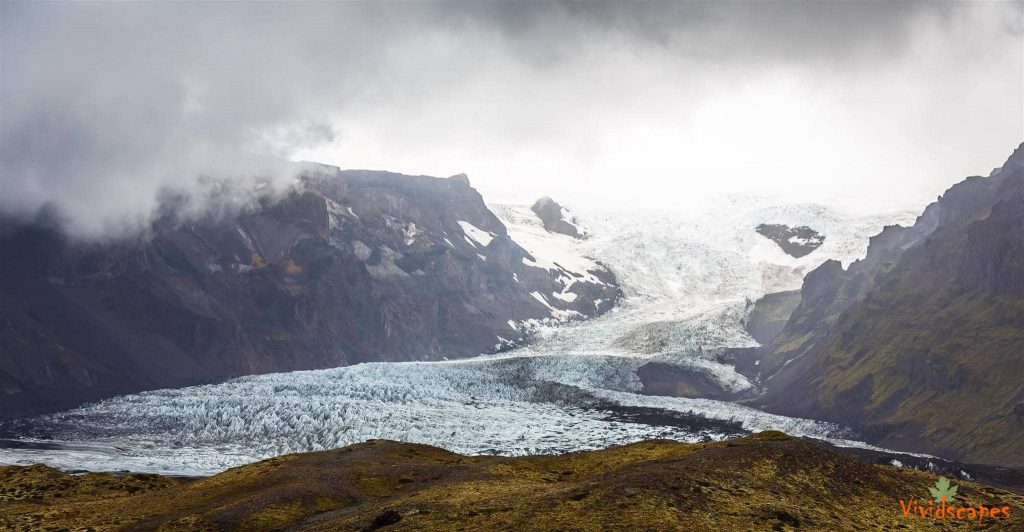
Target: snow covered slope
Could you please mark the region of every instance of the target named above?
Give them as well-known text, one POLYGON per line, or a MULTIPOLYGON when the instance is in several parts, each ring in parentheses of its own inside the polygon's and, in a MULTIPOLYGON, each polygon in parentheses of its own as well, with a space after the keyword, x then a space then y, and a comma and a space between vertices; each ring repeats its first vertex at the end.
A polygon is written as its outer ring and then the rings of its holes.
POLYGON ((558 235, 538 236, 535 230, 527 235, 523 221, 530 212, 522 207, 490 207, 509 228, 509 234, 527 250, 545 250, 556 241, 561 250, 571 249, 577 255, 595 257, 614 272, 625 296, 613 312, 583 324, 540 330, 534 344, 522 352, 546 354, 592 354, 652 358, 709 373, 728 389, 741 390, 751 385, 730 366, 716 362, 712 356, 722 348, 757 346, 740 324, 750 302, 768 293, 799 288, 803 275, 830 258, 847 265, 865 254, 869 237, 879 232, 884 225, 914 222, 913 211, 874 215, 849 215, 820 204, 776 204, 765 198, 730 196, 700 211, 618 211, 573 209, 591 237, 581 241, 558 235), (827 237, 824 244, 810 255, 795 259, 754 230, 761 222, 810 226, 827 237))
MULTIPOLYGON (((864 254, 869 238, 887 224, 912 222, 911 212, 854 217, 820 205, 777 205, 765 199, 729 197, 701 212, 617 212, 573 209, 590 238, 578 239, 547 232, 527 206, 491 206, 514 240, 531 254, 530 263, 560 272, 567 290, 549 297, 569 297, 572 279, 585 279, 598 260, 615 272, 625 296, 618 307, 601 317, 561 326, 538 323, 516 324, 535 333, 534 344, 502 354, 450 362, 371 363, 336 369, 247 377, 220 384, 124 396, 32 421, 13 430, 21 448, 0 449, 0 462, 43 462, 70 468, 141 470, 205 474, 279 453, 331 448, 375 437, 420 442, 469 453, 532 454, 597 448, 656 436, 690 441, 722 438, 743 431, 777 428, 793 434, 830 439, 849 437, 839 426, 815 421, 782 417, 723 401, 643 396, 636 368, 654 359, 706 372, 728 389, 743 390, 751 383, 712 356, 721 348, 756 345, 740 325, 750 301, 768 292, 796 288, 803 273, 829 258, 848 263, 864 254), (797 260, 753 230, 760 222, 806 225, 827 236, 821 248, 797 260), (39 445, 41 435, 54 439, 39 445)), ((478 242, 488 237, 466 230, 467 236, 478 242)))

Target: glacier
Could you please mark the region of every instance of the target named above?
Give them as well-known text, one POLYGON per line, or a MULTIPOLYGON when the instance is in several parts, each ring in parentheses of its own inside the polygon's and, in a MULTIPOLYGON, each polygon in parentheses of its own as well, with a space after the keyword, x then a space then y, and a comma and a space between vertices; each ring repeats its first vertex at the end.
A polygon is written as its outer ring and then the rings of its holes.
POLYGON ((215 384, 132 394, 0 427, 0 463, 23 464, 40 462, 70 470, 140 471, 202 476, 278 454, 329 449, 376 438, 424 443, 467 454, 528 455, 602 448, 650 438, 703 441, 727 438, 741 432, 774 429, 844 445, 861 445, 846 428, 820 421, 782 417, 730 402, 643 395, 636 369, 653 359, 711 374, 725 389, 740 391, 755 385, 729 365, 716 361, 713 355, 723 348, 757 346, 741 325, 751 302, 767 293, 799 288, 803 275, 829 258, 847 264, 864 256, 869 238, 887 225, 913 223, 914 210, 854 215, 826 205, 781 203, 765 197, 728 196, 697 209, 663 211, 572 208, 588 239, 547 233, 526 205, 491 205, 513 239, 531 253, 535 265, 584 276, 599 261, 615 273, 625 294, 618 306, 598 318, 567 323, 560 319, 515 324, 533 337, 528 345, 503 353, 442 362, 370 363, 333 369, 250 376, 215 384), (794 259, 753 229, 759 223, 806 225, 827 236, 822 246, 805 257, 794 259), (624 416, 622 411, 665 412, 669 417, 624 416))

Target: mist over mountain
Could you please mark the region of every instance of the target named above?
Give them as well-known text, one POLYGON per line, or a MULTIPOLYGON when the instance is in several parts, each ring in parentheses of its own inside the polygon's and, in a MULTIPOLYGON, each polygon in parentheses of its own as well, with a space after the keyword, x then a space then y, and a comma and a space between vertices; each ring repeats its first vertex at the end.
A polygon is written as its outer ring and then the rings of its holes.
POLYGON ((72 235, 96 240, 138 233, 156 218, 165 194, 189 196, 201 208, 215 189, 250 190, 259 181, 285 192, 299 170, 283 160, 311 160, 340 166, 443 176, 466 172, 489 201, 523 204, 544 196, 600 205, 690 207, 715 194, 768 192, 798 201, 844 201, 847 207, 917 205, 948 187, 950 178, 999 164, 1004 146, 1019 140, 1022 116, 1019 42, 1023 31, 1020 2, 785 3, 646 2, 639 6, 605 2, 385 4, 381 3, 141 4, 8 2, 0 6, 0 61, 3 65, 0 131, 0 213, 26 220, 47 209, 72 235))
POLYGON ((445 179, 307 165, 300 185, 279 199, 267 195, 248 210, 179 221, 172 212, 141 236, 105 243, 80 242, 45 224, 7 225, 0 236, 0 386, 0 418, 35 414, 129 392, 210 382, 256 373, 327 368, 372 361, 434 360, 489 353, 522 344, 537 325, 593 317, 613 308, 620 294, 613 274, 597 263, 570 254, 553 256, 521 248, 463 175, 445 179))

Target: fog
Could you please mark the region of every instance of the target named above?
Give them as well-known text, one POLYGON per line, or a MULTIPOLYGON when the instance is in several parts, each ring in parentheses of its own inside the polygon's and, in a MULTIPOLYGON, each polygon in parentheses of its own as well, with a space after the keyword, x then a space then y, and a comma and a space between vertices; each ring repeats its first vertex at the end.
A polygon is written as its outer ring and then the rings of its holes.
POLYGON ((286 161, 314 160, 349 168, 369 168, 442 176, 465 172, 489 201, 525 202, 547 194, 567 203, 682 208, 712 194, 759 193, 873 209, 926 202, 966 175, 989 173, 1024 137, 1024 2, 510 3, 278 3, 0 3, 0 208, 3 214, 29 220, 42 210, 59 215, 70 233, 88 239, 122 235, 144 228, 168 193, 187 194, 195 212, 211 207, 211 197, 247 199, 258 181, 282 191, 292 184, 297 167, 286 161))

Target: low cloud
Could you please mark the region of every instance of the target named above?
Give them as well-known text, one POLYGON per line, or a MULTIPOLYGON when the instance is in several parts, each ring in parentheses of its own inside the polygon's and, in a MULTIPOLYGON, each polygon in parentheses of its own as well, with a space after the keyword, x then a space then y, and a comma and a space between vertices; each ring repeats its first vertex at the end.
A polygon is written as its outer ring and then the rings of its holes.
POLYGON ((120 236, 146 227, 167 195, 187 195, 198 212, 226 189, 245 191, 264 181, 275 191, 292 185, 297 168, 286 159, 311 158, 346 167, 371 167, 444 175, 468 170, 476 187, 495 199, 524 200, 540 194, 578 194, 577 201, 617 198, 620 180, 629 177, 640 195, 661 187, 684 194, 717 180, 729 192, 775 182, 778 188, 798 189, 817 179, 843 182, 892 168, 894 176, 926 168, 906 178, 908 192, 930 191, 965 168, 1008 151, 1011 137, 1022 136, 1020 3, 973 6, 929 2, 525 3, 8 3, 0 6, 0 211, 27 220, 45 209, 58 213, 69 233, 85 238, 120 236), (923 175, 943 168, 952 174, 929 182, 923 175), (844 174, 857 157, 876 161, 844 174))

